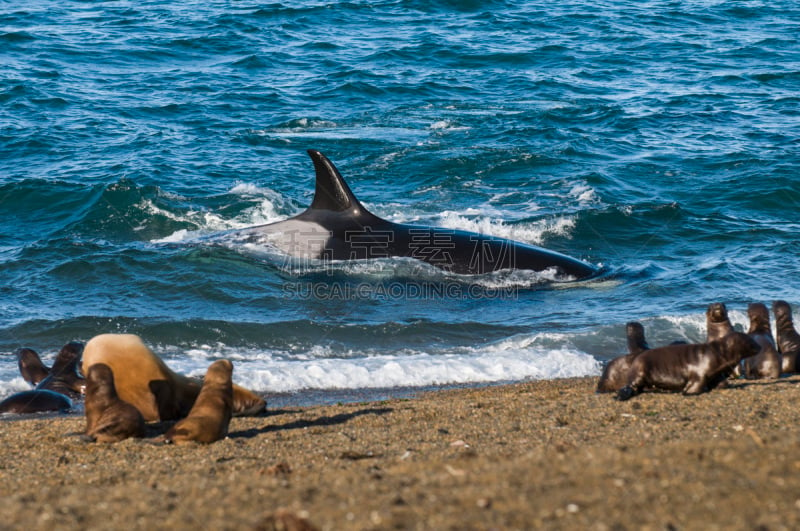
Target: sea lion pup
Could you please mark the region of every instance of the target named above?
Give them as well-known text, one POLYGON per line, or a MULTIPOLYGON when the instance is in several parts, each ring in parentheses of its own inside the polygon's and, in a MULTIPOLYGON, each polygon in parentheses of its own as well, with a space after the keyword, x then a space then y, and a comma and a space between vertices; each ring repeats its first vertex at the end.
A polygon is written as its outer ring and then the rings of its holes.
POLYGON ((782 356, 782 373, 795 373, 800 372, 800 342, 800 335, 794 328, 791 307, 786 301, 778 300, 773 302, 772 309, 775 317, 776 327, 777 346, 782 356))
POLYGON ((60 393, 48 390, 29 390, 16 393, 3 400, 0 404, 0 413, 19 414, 24 414, 46 412, 66 412, 72 408, 72 402, 68 397, 60 393))
POLYGON ((751 303, 748 307, 748 316, 750 320, 750 327, 747 333, 759 344, 760 350, 756 356, 744 359, 741 365, 744 376, 751 379, 768 378, 779 378, 782 371, 782 357, 778 352, 772 335, 769 318, 769 312, 765 304, 759 303, 751 303))
POLYGON ((645 351, 639 354, 633 361, 630 368, 628 384, 619 390, 616 397, 619 400, 627 400, 646 389, 651 387, 672 391, 680 391, 686 395, 698 394, 713 389, 726 379, 735 366, 743 359, 757 354, 760 348, 757 342, 745 333, 733 332, 722 338, 707 343, 670 345, 645 351))
POLYGON ((707 343, 721 338, 734 331, 728 315, 727 309, 724 303, 718 302, 709 305, 706 312, 707 338, 707 343))
POLYGON ((280 508, 264 517, 254 526, 253 531, 318 531, 319 528, 312 524, 308 519, 297 514, 285 508, 280 508))
POLYGON ((226 437, 230 420, 232 415, 233 394, 232 383, 232 376, 233 364, 228 360, 224 359, 216 361, 210 365, 206 373, 201 390, 188 416, 177 423, 164 435, 164 442, 179 444, 188 442, 211 443, 226 437))
MULTIPOLYGON (((706 341, 709 342, 721 338, 734 331, 734 329, 730 321, 725 304, 720 302, 709 304, 706 313, 707 336, 706 341)), ((737 378, 742 375, 740 364, 737 364, 731 372, 730 377, 737 378)))
POLYGON ((80 398, 84 391, 85 383, 85 379, 78 374, 78 368, 84 348, 83 343, 77 342, 69 342, 61 348, 47 377, 36 385, 36 389, 45 389, 61 393, 66 395, 73 399, 80 398))
MULTIPOLYGON (((131 404, 139 410, 147 422, 162 420, 175 420, 185 417, 191 408, 202 386, 202 381, 178 374, 169 369, 164 362, 147 347, 138 336, 131 334, 103 334, 94 337, 85 346, 83 357, 83 372, 87 371, 90 366, 97 363, 104 363, 110 367, 115 377, 115 386, 120 399, 131 404)), ((257 415, 265 410, 266 402, 255 393, 233 384, 234 401, 233 405, 234 415, 257 415)))
POLYGON ((628 381, 628 374, 632 361, 642 352, 650 348, 645 339, 643 326, 637 322, 630 322, 626 324, 627 343, 629 354, 617 357, 608 362, 604 368, 597 386, 596 392, 600 393, 611 392, 615 392, 626 385, 628 381))
POLYGON ((627 347, 628 345, 629 354, 638 354, 650 348, 645 338, 644 329, 642 324, 638 322, 630 322, 626 324, 627 347))
POLYGON ((50 368, 44 365, 38 353, 32 349, 28 348, 20 348, 15 352, 18 362, 18 368, 24 380, 34 386, 46 378, 50 372, 50 368))
POLYGON ((91 441, 104 442, 117 442, 130 437, 142 438, 145 433, 145 422, 140 412, 132 405, 123 401, 118 397, 114 383, 114 377, 112 371, 108 365, 100 363, 90 366, 87 375, 85 407, 86 423, 84 438, 91 441))

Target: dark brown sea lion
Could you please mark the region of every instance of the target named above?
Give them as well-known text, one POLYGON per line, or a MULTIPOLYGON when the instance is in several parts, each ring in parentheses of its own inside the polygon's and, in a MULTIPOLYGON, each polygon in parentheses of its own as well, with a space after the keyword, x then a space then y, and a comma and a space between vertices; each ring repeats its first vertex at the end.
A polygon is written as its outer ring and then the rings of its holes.
POLYGON ((642 352, 650 348, 645 339, 643 326, 637 322, 630 322, 626 324, 627 343, 629 354, 617 357, 608 362, 604 368, 597 386, 596 392, 601 393, 617 391, 628 383, 628 374, 632 361, 642 352))
POLYGON ((119 398, 116 391, 112 370, 106 364, 98 363, 89 367, 87 375, 85 407, 86 423, 84 438, 99 442, 117 442, 132 437, 140 438, 144 436, 145 430, 145 423, 143 417, 135 407, 119 398))
POLYGON ((754 379, 767 378, 779 378, 782 371, 782 356, 777 350, 771 331, 768 308, 763 303, 751 303, 748 307, 748 316, 750 320, 750 327, 747 333, 761 346, 758 355, 742 360, 742 372, 746 378, 754 379))
POLYGON ((628 345, 629 354, 638 354, 650 348, 645 338, 644 329, 642 324, 638 322, 630 322, 626 324, 627 347, 628 345))
POLYGON ((254 526, 253 531, 319 531, 319 529, 306 518, 285 508, 281 508, 268 515, 264 516, 258 524, 254 526))
POLYGON ((16 393, 3 400, 0 404, 0 413, 24 414, 46 412, 64 412, 72 409, 72 401, 66 396, 59 393, 47 390, 29 390, 16 393))
POLYGON ((78 367, 80 362, 84 347, 83 343, 77 342, 69 342, 61 348, 47 377, 36 385, 36 389, 44 389, 53 391, 67 395, 72 399, 80 398, 84 391, 85 383, 85 379, 78 374, 78 367))
POLYGON ((16 353, 17 357, 17 365, 23 380, 34 386, 46 378, 50 371, 50 367, 44 364, 36 351, 30 348, 19 348, 16 353))
POLYGON ((51 369, 44 365, 38 353, 32 349, 28 348, 19 348, 16 352, 19 370, 24 380, 34 386, 35 386, 47 377, 51 369))
POLYGON ((707 343, 721 338, 734 331, 728 315, 727 309, 724 303, 718 302, 709 305, 706 312, 707 336, 707 343))
POLYGON ((782 356, 782 373, 795 373, 800 372, 800 337, 793 324, 792 311, 790 306, 786 301, 778 300, 773 302, 772 307, 776 323, 776 328, 777 346, 782 356))
POLYGON ((626 400, 651 387, 671 391, 679 391, 687 395, 697 394, 711 390, 725 380, 736 365, 743 359, 757 354, 760 348, 757 342, 746 334, 734 331, 722 338, 707 343, 666 346, 645 351, 639 354, 631 364, 628 384, 618 391, 617 400, 626 400))
MULTIPOLYGON (((170 370, 163 361, 146 346, 138 336, 130 334, 104 334, 93 337, 86 345, 83 355, 83 369, 84 373, 92 364, 104 363, 110 367, 115 377, 115 387, 120 398, 136 407, 147 421, 168 420, 175 420, 186 417, 202 387, 202 381, 184 376, 170 370)), ((247 389, 234 385, 233 390, 234 396, 233 409, 235 415, 256 415, 264 411, 266 403, 262 398, 247 389)))
POLYGON ((231 362, 225 359, 216 361, 210 365, 206 373, 201 390, 188 416, 177 423, 164 436, 165 442, 180 444, 189 442, 210 443, 222 439, 227 436, 229 423, 232 415, 233 394, 232 383, 232 374, 233 366, 231 362))

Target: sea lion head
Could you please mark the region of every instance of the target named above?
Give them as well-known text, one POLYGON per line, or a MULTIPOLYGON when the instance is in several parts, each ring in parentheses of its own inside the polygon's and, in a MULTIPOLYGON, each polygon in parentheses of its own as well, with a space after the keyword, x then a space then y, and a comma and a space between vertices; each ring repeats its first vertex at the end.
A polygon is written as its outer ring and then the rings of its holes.
POLYGON ((63 373, 75 372, 81 359, 84 347, 84 343, 72 341, 66 344, 62 347, 57 355, 52 369, 50 370, 55 374, 60 375, 63 373))
MULTIPOLYGON (((214 362, 209 366, 203 379, 202 385, 198 399, 203 394, 203 388, 208 390, 217 389, 223 390, 227 401, 231 407, 233 403, 233 388, 232 379, 233 365, 231 361, 226 359, 221 359, 214 362)), ((196 399, 195 406, 198 403, 196 399)))
POLYGON ((792 314, 790 305, 786 301, 780 300, 775 300, 772 305, 773 312, 775 315, 776 320, 792 322, 792 314))
POLYGON ((103 363, 97 363, 88 368, 86 381, 87 408, 90 402, 96 400, 100 403, 106 404, 117 398, 117 394, 115 389, 113 373, 110 367, 103 363))
POLYGON ((637 353, 650 348, 646 341, 644 329, 642 324, 638 322, 628 322, 626 325, 626 331, 628 347, 630 353, 637 353))
POLYGON ((754 356, 759 353, 761 349, 760 345, 750 336, 744 333, 738 332, 733 332, 719 340, 724 350, 729 353, 737 356, 742 359, 754 356))
POLYGON ((626 333, 628 337, 644 337, 644 329, 642 324, 638 322, 628 322, 626 325, 626 333))
POLYGON ((48 376, 50 369, 44 365, 37 352, 29 348, 20 348, 15 352, 18 362, 18 366, 21 374, 24 380, 34 386, 38 384, 48 376))
POLYGON ((37 387, 67 394, 73 398, 77 398, 81 394, 85 393, 85 379, 78 374, 78 366, 81 360, 84 347, 83 343, 77 342, 70 342, 63 346, 56 357, 54 364, 49 373, 48 377, 43 380, 37 387))
POLYGON ((750 303, 747 311, 750 321, 750 333, 753 333, 757 331, 768 331, 770 326, 769 316, 769 312, 766 306, 762 303, 750 303))
POLYGON ((233 365, 231 361, 227 359, 222 359, 214 362, 209 366, 203 381, 204 383, 218 384, 225 385, 231 380, 233 368, 233 365))
POLYGON ((718 302, 709 305, 706 312, 706 315, 708 322, 715 323, 721 323, 726 321, 729 319, 727 309, 724 303, 718 302))

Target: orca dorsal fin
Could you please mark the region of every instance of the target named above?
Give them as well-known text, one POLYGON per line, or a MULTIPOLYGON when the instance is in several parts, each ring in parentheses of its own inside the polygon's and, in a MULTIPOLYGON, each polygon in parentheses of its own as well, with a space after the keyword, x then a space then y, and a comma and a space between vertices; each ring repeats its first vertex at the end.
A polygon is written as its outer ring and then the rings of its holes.
POLYGON ((309 210, 327 210, 338 212, 349 210, 355 215, 368 212, 356 198, 333 163, 319 151, 308 149, 308 153, 312 160, 315 168, 316 176, 315 195, 309 210))

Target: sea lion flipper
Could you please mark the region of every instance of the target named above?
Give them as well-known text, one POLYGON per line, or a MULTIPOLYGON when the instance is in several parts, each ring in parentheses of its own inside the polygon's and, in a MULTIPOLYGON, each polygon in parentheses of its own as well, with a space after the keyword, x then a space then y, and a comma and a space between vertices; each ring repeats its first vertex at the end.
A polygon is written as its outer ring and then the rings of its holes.
POLYGON ((266 410, 267 404, 266 400, 249 390, 233 383, 232 387, 233 391, 233 416, 257 416, 263 414, 266 410))
POLYGON ((616 394, 615 399, 619 401, 626 401, 636 395, 635 389, 629 385, 628 385, 621 388, 616 394))
POLYGON ((707 390, 706 383, 704 379, 700 379, 696 380, 690 380, 684 388, 683 393, 685 395, 693 395, 700 394, 707 390))

